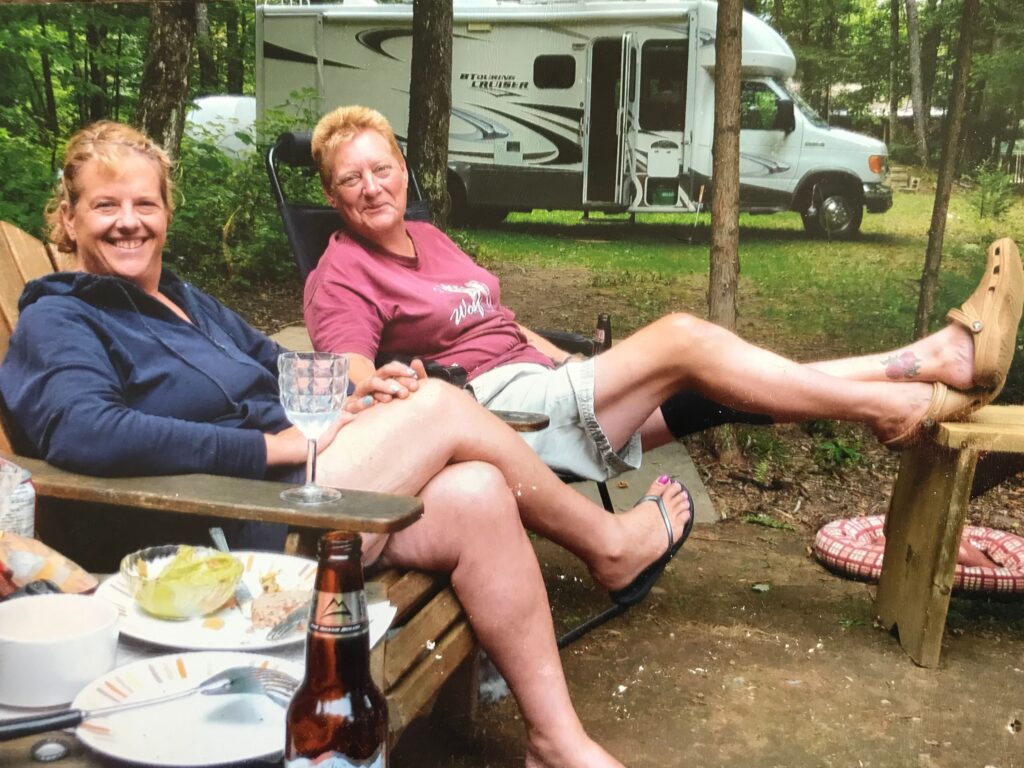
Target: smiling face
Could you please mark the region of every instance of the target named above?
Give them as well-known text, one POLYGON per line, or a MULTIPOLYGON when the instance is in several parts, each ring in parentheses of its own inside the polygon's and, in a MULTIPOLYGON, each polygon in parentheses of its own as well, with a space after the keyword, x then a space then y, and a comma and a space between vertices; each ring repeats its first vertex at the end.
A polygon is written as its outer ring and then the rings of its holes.
POLYGON ((154 293, 158 286, 162 262, 162 252, 169 222, 169 213, 163 201, 161 168, 157 162, 134 150, 128 150, 115 169, 97 159, 87 160, 77 175, 76 184, 79 194, 73 207, 68 201, 61 202, 61 215, 65 229, 74 243, 77 269, 94 274, 119 276, 134 283, 147 293, 154 293))
POLYGON ((383 247, 393 248, 392 243, 405 238, 404 220, 408 175, 405 164, 400 157, 396 157, 387 140, 375 130, 365 130, 338 145, 330 158, 331 182, 324 190, 329 201, 342 217, 349 231, 383 247))

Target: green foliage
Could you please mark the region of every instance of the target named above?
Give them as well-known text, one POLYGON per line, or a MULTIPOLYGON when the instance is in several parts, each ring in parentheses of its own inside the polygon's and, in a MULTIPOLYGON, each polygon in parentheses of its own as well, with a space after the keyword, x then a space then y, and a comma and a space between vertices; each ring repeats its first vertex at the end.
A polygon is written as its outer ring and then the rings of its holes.
POLYGON ((747 514, 742 518, 742 522, 778 530, 794 530, 793 526, 778 520, 771 516, 766 514, 747 514))
POLYGON ((847 427, 835 421, 822 419, 808 422, 803 425, 804 431, 815 440, 812 451, 813 457, 818 466, 827 472, 841 472, 855 465, 861 459, 858 441, 850 435, 847 427))
POLYGON ((23 137, 12 136, 4 129, 0 127, 0 220, 9 221, 38 236, 43 232, 43 209, 51 193, 54 178, 50 171, 49 152, 23 137))
MULTIPOLYGON (((272 197, 264 163, 266 151, 278 134, 287 130, 310 130, 316 119, 309 92, 295 92, 285 110, 270 112, 256 127, 256 136, 240 133, 235 135, 254 150, 238 158, 225 155, 215 144, 216 125, 211 125, 207 137, 201 140, 184 137, 178 169, 177 214, 168 238, 167 259, 178 270, 199 281, 225 276, 233 280, 293 279, 294 267, 275 202, 272 197)), ((296 173, 284 179, 289 198, 322 202, 318 181, 313 177, 296 173)))
POLYGON ((819 419, 804 423, 804 430, 810 437, 818 437, 827 439, 836 437, 838 433, 838 423, 832 420, 824 419, 819 419))
POLYGON ((972 200, 981 218, 997 218, 1006 213, 1013 201, 1012 177, 999 166, 989 163, 980 166, 975 175, 976 187, 972 196, 972 200))
POLYGON ((860 459, 860 452, 856 441, 841 437, 835 437, 816 443, 813 450, 814 457, 819 466, 830 472, 841 472, 855 465, 860 459))
POLYGON ((742 426, 737 429, 738 439, 745 455, 750 459, 753 465, 752 477, 759 486, 766 488, 772 487, 784 472, 789 463, 788 449, 785 443, 779 439, 774 430, 768 427, 750 427, 742 426))

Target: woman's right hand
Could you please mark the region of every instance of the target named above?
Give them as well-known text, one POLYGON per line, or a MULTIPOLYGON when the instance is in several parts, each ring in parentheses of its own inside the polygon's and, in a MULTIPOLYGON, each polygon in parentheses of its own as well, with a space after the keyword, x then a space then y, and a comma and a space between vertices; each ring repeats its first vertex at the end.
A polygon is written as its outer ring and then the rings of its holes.
MULTIPOLYGON (((304 464, 307 458, 308 440, 297 427, 293 426, 275 434, 264 433, 267 455, 267 466, 293 465, 304 464)), ((355 418, 354 414, 343 411, 339 417, 320 437, 317 441, 317 451, 318 455, 331 444, 341 428, 355 418)))
POLYGON ((378 368, 372 375, 360 381, 346 401, 345 407, 348 412, 355 413, 364 410, 378 403, 386 403, 396 399, 405 399, 418 389, 420 381, 426 379, 427 375, 422 361, 415 359, 408 365, 393 361, 378 368))

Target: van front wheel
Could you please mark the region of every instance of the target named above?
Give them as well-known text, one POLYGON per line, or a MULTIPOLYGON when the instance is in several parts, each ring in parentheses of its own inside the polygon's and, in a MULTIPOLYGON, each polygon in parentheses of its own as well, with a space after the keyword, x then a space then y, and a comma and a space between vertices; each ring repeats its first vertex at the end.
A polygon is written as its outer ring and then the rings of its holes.
POLYGON ((841 239, 851 238, 857 234, 861 226, 863 215, 863 205, 854 199, 849 192, 838 187, 823 186, 812 197, 812 208, 802 215, 805 230, 813 236, 818 237, 841 239))

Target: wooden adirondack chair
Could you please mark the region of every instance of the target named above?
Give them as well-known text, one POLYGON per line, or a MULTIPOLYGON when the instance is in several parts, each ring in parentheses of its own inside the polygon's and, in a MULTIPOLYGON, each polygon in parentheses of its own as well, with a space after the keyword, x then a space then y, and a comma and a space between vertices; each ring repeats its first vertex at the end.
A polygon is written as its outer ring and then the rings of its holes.
MULTIPOLYGON (((299 509, 280 500, 281 483, 205 475, 170 476, 147 478, 98 478, 67 472, 39 460, 16 454, 17 440, 9 422, 0 417, 0 454, 31 471, 37 496, 37 537, 49 543, 48 535, 59 535, 60 519, 66 515, 93 515, 109 524, 126 515, 166 513, 187 516, 197 515, 285 523, 302 536, 289 537, 293 551, 309 551, 302 544, 312 541, 319 530, 386 532, 402 528, 422 514, 422 504, 416 498, 346 490, 341 502, 299 509)), ((419 572, 384 569, 370 576, 380 592, 399 608, 390 634, 373 651, 371 663, 374 675, 388 702, 392 743, 412 720, 427 711, 441 687, 474 651, 475 639, 447 579, 419 572)), ((50 247, 9 223, 0 222, 0 358, 5 354, 17 319, 17 301, 26 282, 57 270, 58 261, 50 247)))

